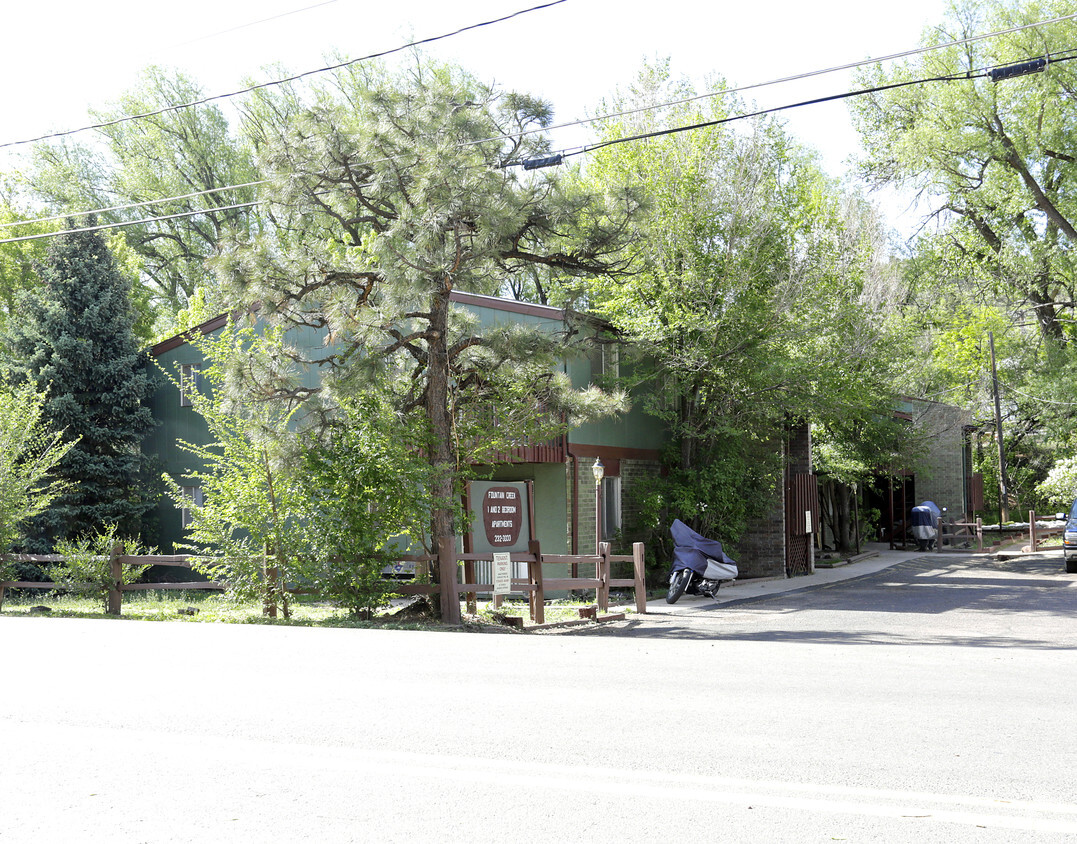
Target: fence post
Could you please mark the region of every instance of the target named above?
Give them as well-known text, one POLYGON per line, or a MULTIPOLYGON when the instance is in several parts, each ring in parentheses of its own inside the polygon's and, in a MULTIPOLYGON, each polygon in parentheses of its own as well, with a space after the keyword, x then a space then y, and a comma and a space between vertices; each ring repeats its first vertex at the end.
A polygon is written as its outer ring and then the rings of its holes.
MULTIPOLYGON (((473 560, 464 560, 464 580, 468 583, 475 583, 475 565, 473 560)), ((467 612, 471 615, 477 614, 477 593, 469 591, 465 595, 467 612)))
POLYGON ((636 608, 638 613, 645 613, 647 601, 645 575, 644 546, 643 542, 635 542, 633 547, 634 588, 635 590, 636 608))
POLYGON ((0 611, 2 611, 3 601, 5 593, 6 587, 4 584, 0 583, 0 611))
POLYGON ((1034 510, 1029 510, 1029 520, 1030 526, 1029 530, 1030 538, 1030 543, 1029 552, 1037 552, 1036 520, 1036 514, 1034 510))
POLYGON ((537 624, 545 624, 544 609, 544 580, 542 568, 543 564, 539 540, 530 540, 528 544, 528 551, 534 557, 534 561, 528 563, 529 575, 529 580, 533 588, 529 599, 531 620, 537 624))
POLYGON ((122 565, 118 559, 124 549, 123 542, 117 542, 112 545, 108 562, 110 570, 110 583, 107 594, 107 614, 120 616, 122 605, 122 565))
POLYGON ((610 552, 610 543, 604 542, 599 545, 598 579, 600 583, 596 591, 597 604, 600 613, 607 613, 609 608, 610 552))
POLYGON ((982 517, 977 517, 976 522, 976 528, 977 546, 978 552, 983 552, 983 534, 982 517))
POLYGON ((459 624, 461 620, 460 605, 459 599, 455 547, 455 540, 451 537, 441 537, 439 541, 438 558, 441 614, 443 623, 452 624, 459 624))

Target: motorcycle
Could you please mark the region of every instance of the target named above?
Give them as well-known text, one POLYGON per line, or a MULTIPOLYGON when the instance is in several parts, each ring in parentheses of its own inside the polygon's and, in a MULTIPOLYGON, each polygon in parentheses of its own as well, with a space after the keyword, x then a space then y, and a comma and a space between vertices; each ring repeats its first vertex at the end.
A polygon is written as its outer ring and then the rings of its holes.
POLYGON ((935 546, 938 521, 942 512, 933 501, 925 501, 911 509, 911 531, 917 543, 918 550, 922 552, 928 551, 935 546))
POLYGON ((674 543, 673 562, 669 578, 669 585, 666 601, 670 604, 675 603, 683 594, 702 595, 715 599, 721 583, 733 580, 740 574, 736 563, 724 553, 721 542, 705 538, 678 519, 673 522, 670 530, 674 543))

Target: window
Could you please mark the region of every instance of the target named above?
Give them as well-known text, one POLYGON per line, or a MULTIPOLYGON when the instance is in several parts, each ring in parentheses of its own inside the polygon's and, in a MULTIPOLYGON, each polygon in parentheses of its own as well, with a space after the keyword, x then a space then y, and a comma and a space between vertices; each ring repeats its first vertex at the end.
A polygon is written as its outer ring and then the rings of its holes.
POLYGON ((594 347, 591 353, 591 378, 593 383, 599 384, 619 377, 619 345, 615 342, 596 338, 594 347))
POLYGON ((201 379, 200 365, 196 364, 182 364, 180 370, 180 406, 192 406, 194 394, 198 391, 201 379))
POLYGON ((191 524, 191 507, 200 507, 204 502, 203 490, 199 487, 191 486, 185 486, 181 488, 183 496, 186 500, 190 502, 190 506, 181 508, 181 527, 186 528, 191 524))
POLYGON ((603 477, 601 491, 602 499, 601 506, 602 518, 601 535, 603 541, 610 541, 622 528, 621 520, 622 516, 621 507, 621 477, 603 477))

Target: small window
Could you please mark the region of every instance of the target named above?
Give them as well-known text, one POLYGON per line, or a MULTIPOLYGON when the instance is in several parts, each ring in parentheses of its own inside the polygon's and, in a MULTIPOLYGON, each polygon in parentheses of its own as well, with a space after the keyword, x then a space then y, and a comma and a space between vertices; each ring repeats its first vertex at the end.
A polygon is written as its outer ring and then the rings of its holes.
POLYGON ((598 341, 593 349, 590 357, 592 382, 599 383, 619 378, 619 347, 617 343, 608 341, 598 341))
POLYGON ((620 532, 622 525, 621 494, 621 477, 603 477, 601 490, 602 498, 601 506, 602 518, 601 535, 604 542, 612 539, 620 532))
POLYGON ((204 502, 203 491, 200 487, 192 486, 185 486, 181 488, 183 496, 186 500, 190 502, 190 506, 181 508, 181 527, 186 528, 191 524, 191 507, 198 507, 202 506, 204 502))
POLYGON ((197 392, 200 386, 201 367, 197 364, 181 364, 180 393, 180 406, 193 406, 193 397, 197 392))

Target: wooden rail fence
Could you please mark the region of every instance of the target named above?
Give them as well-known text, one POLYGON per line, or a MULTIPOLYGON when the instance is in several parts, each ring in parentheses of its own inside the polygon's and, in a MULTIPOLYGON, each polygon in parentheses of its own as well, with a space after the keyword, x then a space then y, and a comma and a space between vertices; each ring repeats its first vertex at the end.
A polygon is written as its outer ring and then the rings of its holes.
MULTIPOLYGON (((959 543, 970 546, 975 539, 977 552, 983 552, 985 544, 982 518, 978 518, 973 522, 955 522, 947 523, 940 517, 938 521, 937 530, 936 551, 942 551, 946 545, 951 550, 960 550, 959 543)), ((1030 551, 1036 551, 1041 543, 1051 538, 1061 535, 1064 531, 1064 526, 1043 527, 1037 525, 1037 515, 1034 510, 1029 512, 1028 545, 1030 551)), ((1021 539, 1023 534, 1012 534, 1008 540, 1003 531, 998 531, 996 536, 991 539, 990 546, 995 547, 1014 539, 1021 539)))
MULTIPOLYGON (((528 595, 531 620, 538 624, 545 622, 544 606, 547 591, 595 590, 599 612, 608 612, 610 588, 633 588, 637 612, 646 611, 646 594, 644 572, 644 545, 635 542, 632 555, 613 555, 609 543, 601 543, 598 555, 548 555, 542 553, 538 542, 530 542, 528 552, 510 554, 512 563, 527 563, 528 578, 512 578, 512 592, 528 595), (594 577, 545 577, 543 566, 570 566, 574 572, 579 566, 594 566, 594 577), (611 568, 614 563, 631 563, 633 576, 629 578, 611 578, 611 568)), ((451 573, 451 584, 415 583, 395 583, 390 591, 406 595, 439 595, 443 622, 456 624, 461 620, 460 595, 464 594, 470 612, 474 612, 477 592, 493 592, 493 584, 475 582, 475 561, 492 562, 492 554, 463 554, 456 552, 450 541, 444 541, 437 555, 401 556, 401 560, 426 565, 437 561, 440 572, 451 573), (461 568, 464 582, 458 582, 461 568)), ((152 590, 224 590, 228 584, 216 581, 193 581, 174 583, 148 583, 126 584, 122 583, 122 566, 127 565, 166 565, 191 569, 188 555, 116 555, 109 558, 110 580, 107 596, 107 613, 121 615, 123 592, 152 590)), ((7 588, 46 589, 68 588, 51 582, 0 581, 0 610, 7 588)), ((56 555, 22 555, 11 558, 20 561, 44 563, 62 562, 63 558, 56 555)))

